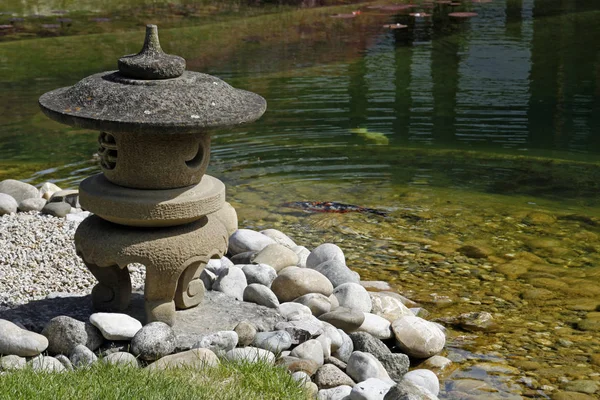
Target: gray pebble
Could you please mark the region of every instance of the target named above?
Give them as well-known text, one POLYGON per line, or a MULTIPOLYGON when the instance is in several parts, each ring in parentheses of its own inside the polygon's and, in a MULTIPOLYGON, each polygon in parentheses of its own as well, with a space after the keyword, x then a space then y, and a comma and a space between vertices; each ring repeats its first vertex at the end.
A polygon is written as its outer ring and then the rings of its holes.
POLYGON ((175 350, 176 341, 176 337, 171 327, 163 322, 153 322, 146 325, 136 333, 131 342, 131 349, 133 354, 146 361, 153 361, 170 354, 175 350))
POLYGON ((18 204, 16 200, 11 196, 7 194, 1 193, 0 194, 0 216, 7 214, 16 213, 18 208, 18 204))
POLYGON ((62 218, 69 214, 71 210, 71 206, 66 203, 58 202, 56 203, 47 203, 41 211, 42 213, 62 218))
POLYGON ((29 199, 25 199, 18 204, 18 210, 22 212, 34 211, 38 212, 42 210, 47 203, 46 199, 40 198, 27 198, 29 199))

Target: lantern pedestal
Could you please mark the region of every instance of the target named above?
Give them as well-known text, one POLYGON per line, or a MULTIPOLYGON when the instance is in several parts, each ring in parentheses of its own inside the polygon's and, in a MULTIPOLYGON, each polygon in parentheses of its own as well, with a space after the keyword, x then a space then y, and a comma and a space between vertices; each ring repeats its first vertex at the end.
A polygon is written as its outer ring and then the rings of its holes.
POLYGON ((176 308, 185 309, 198 305, 202 301, 204 294, 204 286, 199 277, 206 264, 212 258, 221 258, 227 251, 229 233, 227 227, 235 217, 235 211, 230 206, 219 211, 205 216, 191 223, 158 229, 151 229, 114 224, 96 216, 89 217, 80 224, 75 235, 75 241, 77 253, 99 282, 94 288, 92 294, 93 304, 96 309, 103 311, 123 311, 129 304, 131 293, 131 285, 127 265, 133 263, 143 264, 146 268, 145 293, 145 303, 147 322, 160 321, 173 325, 176 308))

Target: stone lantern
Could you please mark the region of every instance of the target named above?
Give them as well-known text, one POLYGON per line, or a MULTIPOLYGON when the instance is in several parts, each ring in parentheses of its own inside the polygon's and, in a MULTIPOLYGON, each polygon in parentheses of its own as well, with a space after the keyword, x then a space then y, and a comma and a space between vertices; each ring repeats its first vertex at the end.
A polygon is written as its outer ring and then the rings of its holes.
POLYGON ((185 70, 185 60, 178 56, 165 54, 160 47, 156 25, 147 25, 144 47, 139 54, 121 57, 117 70, 91 75, 72 86, 45 93, 39 100, 42 111, 49 117, 61 123, 100 131, 98 151, 102 173, 85 179, 79 189, 81 206, 94 214, 80 224, 75 235, 75 245, 78 254, 98 281, 92 292, 93 306, 100 311, 122 311, 129 305, 132 289, 127 264, 138 262, 146 266, 145 303, 147 322, 160 321, 173 325, 176 308, 184 309, 199 305, 204 297, 204 286, 199 276, 209 259, 222 257, 227 250, 229 237, 237 228, 237 213, 225 200, 225 186, 220 180, 205 174, 210 154, 210 129, 240 124, 258 119, 266 111, 266 101, 259 95, 232 87, 217 77, 185 70))

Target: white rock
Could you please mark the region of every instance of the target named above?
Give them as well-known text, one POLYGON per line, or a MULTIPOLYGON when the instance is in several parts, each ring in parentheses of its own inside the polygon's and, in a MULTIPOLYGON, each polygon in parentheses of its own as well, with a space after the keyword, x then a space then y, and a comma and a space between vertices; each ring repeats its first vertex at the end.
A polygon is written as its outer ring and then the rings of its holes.
POLYGON ((261 284, 265 286, 270 287, 273 281, 277 275, 277 271, 268 264, 251 264, 241 265, 242 271, 244 272, 248 284, 252 284, 254 283, 261 284))
POLYGON ((18 208, 18 204, 16 200, 11 196, 7 194, 1 193, 0 194, 0 216, 3 215, 7 214, 16 213, 18 208))
POLYGON ((227 352, 233 349, 237 346, 238 342, 238 334, 234 331, 219 331, 207 335, 203 337, 192 348, 203 348, 208 349, 219 355, 227 352))
POLYGON ((276 229, 265 229, 267 230, 260 231, 260 233, 272 239, 277 243, 285 246, 288 248, 293 249, 297 246, 293 240, 288 236, 282 232, 276 229))
POLYGON ((291 351, 290 356, 306 359, 314 361, 319 365, 324 365, 324 360, 323 349, 321 343, 314 339, 312 339, 300 344, 291 351))
POLYGON ((372 306, 371 298, 366 289, 357 283, 344 283, 334 288, 333 294, 337 299, 339 303, 339 306, 348 308, 366 313, 371 312, 372 306))
POLYGON ((91 215, 91 213, 87 211, 80 211, 78 212, 70 213, 65 216, 67 217, 65 217, 67 221, 72 222, 80 223, 85 219, 91 215))
POLYGON ((275 329, 280 330, 285 330, 289 332, 292 336, 296 343, 306 340, 305 336, 307 332, 310 337, 314 337, 319 335, 323 333, 323 322, 319 320, 313 316, 309 316, 311 317, 305 319, 288 321, 284 322, 280 322, 275 325, 275 329))
POLYGON ((380 361, 371 354, 359 351, 354 351, 348 360, 347 365, 346 372, 355 382, 361 382, 371 378, 376 378, 392 384, 396 384, 391 379, 380 361))
POLYGON ((413 315, 411 310, 403 304, 399 297, 392 296, 390 293, 384 292, 369 292, 372 303, 372 308, 371 313, 378 315, 386 319, 390 322, 392 322, 404 315, 413 315))
POLYGON ((331 344, 331 340, 327 335, 323 334, 322 334, 317 337, 316 336, 316 340, 320 342, 322 347, 323 353, 323 357, 326 359, 330 357, 331 357, 331 351, 332 353, 331 344))
POLYGON ((331 294, 328 298, 330 302, 331 306, 330 312, 331 311, 333 311, 340 306, 337 298, 335 295, 331 294))
POLYGON ((370 313, 364 313, 365 319, 363 323, 356 331, 364 332, 368 333, 377 338, 382 340, 387 339, 394 337, 391 327, 391 323, 386 319, 377 315, 370 313))
POLYGON ((27 364, 31 366, 32 370, 39 372, 62 372, 67 370, 60 361, 53 357, 49 356, 42 356, 40 355, 30 360, 27 364))
POLYGON ((388 282, 384 281, 361 281, 360 284, 368 290, 377 291, 388 291, 392 290, 392 288, 388 282))
POLYGON ((335 352, 343 345, 344 341, 342 337, 337 328, 330 324, 326 322, 322 322, 323 326, 323 334, 327 336, 331 341, 331 350, 333 354, 335 352))
POLYGON ((246 287, 243 293, 243 300, 247 302, 251 302, 257 304, 262 305, 269 308, 278 308, 280 304, 277 298, 273 292, 267 287, 261 284, 253 283, 246 287))
POLYGON ((291 375, 292 379, 299 382, 306 383, 311 382, 311 378, 310 377, 306 372, 302 371, 298 371, 296 372, 295 372, 291 375))
POLYGON ((342 345, 337 349, 339 350, 334 351, 332 355, 337 358, 347 363, 350 357, 354 350, 354 346, 352 340, 349 335, 342 330, 338 328, 338 332, 342 339, 342 345))
POLYGON ((278 309, 279 313, 288 321, 296 321, 310 318, 312 315, 311 309, 302 304, 294 302, 284 302, 286 303, 281 303, 278 309))
POLYGON ((133 367, 139 367, 139 363, 137 359, 133 354, 126 352, 115 352, 117 353, 112 353, 101 359, 103 362, 108 364, 115 365, 123 365, 133 367))
POLYGON ((310 293, 299 297, 293 300, 294 302, 299 303, 305 305, 310 308, 313 315, 317 317, 323 314, 331 311, 331 304, 329 298, 319 293, 310 293))
POLYGON ((234 266, 234 264, 230 259, 225 256, 223 256, 220 260, 222 268, 229 268, 233 266, 234 266))
POLYGON ((37 333, 28 331, 20 328, 12 322, 2 319, 0 319, 0 355, 14 355, 24 357, 36 356, 47 349, 48 345, 48 339, 44 336, 37 333))
POLYGON ((298 257, 298 261, 297 266, 301 268, 306 268, 306 263, 307 259, 310 254, 310 250, 303 246, 296 246, 296 247, 292 249, 297 255, 298 257))
POLYGON ((352 387, 347 385, 343 385, 328 389, 320 389, 317 395, 317 400, 345 400, 347 396, 349 396, 352 390, 352 387))
POLYGON ((148 370, 162 370, 182 367, 189 369, 203 369, 209 367, 214 367, 218 365, 220 361, 215 353, 208 349, 204 348, 195 348, 190 350, 165 356, 145 368, 148 370))
POLYGON ((22 369, 26 367, 26 358, 15 355, 4 355, 0 357, 0 371, 7 371, 18 370, 22 369))
POLYGON ((208 271, 212 273, 217 276, 218 276, 223 269, 227 269, 229 267, 224 267, 221 261, 221 259, 211 258, 207 263, 204 269, 206 271, 208 271))
POLYGON ((426 389, 432 393, 437 396, 439 394, 440 388, 439 379, 435 373, 427 369, 417 369, 408 372, 403 376, 403 380, 409 381, 413 383, 418 386, 422 387, 426 389))
POLYGON ((25 199, 39 197, 39 190, 33 186, 27 183, 12 179, 7 179, 0 182, 0 193, 6 194, 11 196, 18 204, 25 199))
POLYGON ((243 272, 240 268, 234 266, 227 269, 222 270, 213 284, 212 290, 220 291, 240 301, 243 301, 243 297, 244 291, 247 285, 246 278, 243 272))
POLYGON ((263 349, 268 350, 276 354, 278 354, 290 348, 292 344, 292 339, 289 333, 280 329, 279 331, 265 332, 261 332, 257 333, 253 342, 253 345, 259 348, 263 349))
POLYGON ((428 358, 440 352, 443 348, 445 344, 445 335, 436 324, 415 316, 403 316, 392 322, 392 328, 398 345, 402 351, 410 357, 421 358, 428 358))
POLYGON ((229 237, 229 252, 233 255, 251 251, 258 252, 268 245, 276 243, 274 240, 259 232, 248 229, 238 229, 229 237))
POLYGON ((105 313, 101 312, 92 314, 89 319, 90 323, 98 328, 105 339, 117 341, 120 340, 131 340, 142 327, 141 322, 134 318, 126 314, 118 313, 105 313))
POLYGON ((422 366, 427 369, 437 372, 443 371, 449 368, 453 365, 453 362, 449 359, 445 357, 438 355, 434 355, 423 362, 422 366))
POLYGON ((249 347, 237 348, 231 350, 226 353, 225 358, 232 361, 243 360, 249 362, 257 362, 262 361, 266 363, 273 364, 275 361, 275 355, 271 352, 267 350, 257 348, 248 346, 249 347))
POLYGON ((41 185, 39 192, 40 197, 46 200, 50 199, 53 194, 62 190, 62 189, 55 184, 51 182, 46 182, 41 185))
POLYGON ((326 261, 335 260, 340 260, 345 266, 345 257, 343 251, 337 245, 330 243, 326 243, 319 246, 312 251, 308 257, 305 265, 309 268, 313 268, 326 261))
POLYGON ((353 387, 351 392, 349 396, 349 400, 383 400, 388 391, 392 388, 393 384, 384 381, 376 378, 370 378, 366 380, 358 383, 353 387))

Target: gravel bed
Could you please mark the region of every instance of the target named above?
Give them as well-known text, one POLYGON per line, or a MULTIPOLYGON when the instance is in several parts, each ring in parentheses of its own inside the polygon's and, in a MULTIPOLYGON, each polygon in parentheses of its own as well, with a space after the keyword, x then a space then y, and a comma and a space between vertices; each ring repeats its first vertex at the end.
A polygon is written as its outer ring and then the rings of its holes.
MULTIPOLYGON (((9 308, 35 300, 45 299, 49 296, 55 296, 59 293, 78 294, 89 294, 97 281, 76 254, 74 243, 74 234, 79 222, 32 212, 9 214, 0 217, 0 309, 9 308)), ((133 287, 136 291, 142 289, 144 284, 145 270, 144 266, 132 263, 129 267, 133 287)))

